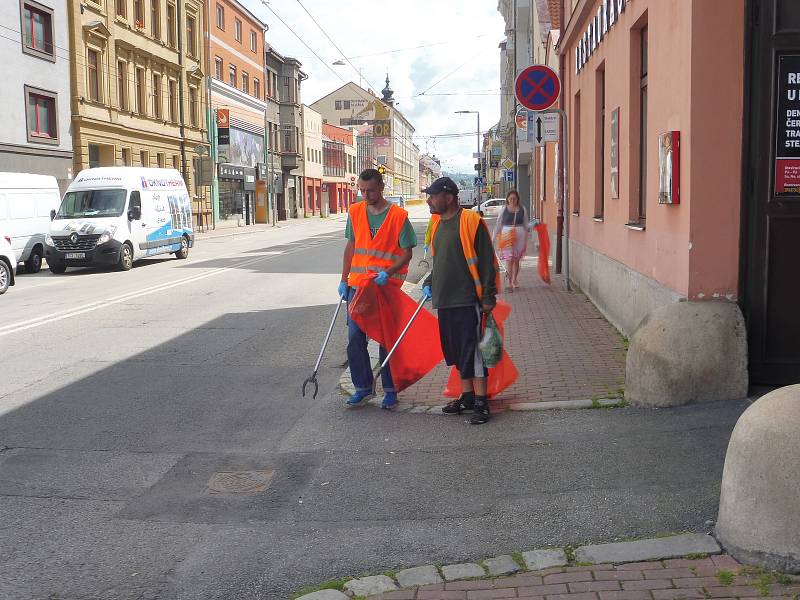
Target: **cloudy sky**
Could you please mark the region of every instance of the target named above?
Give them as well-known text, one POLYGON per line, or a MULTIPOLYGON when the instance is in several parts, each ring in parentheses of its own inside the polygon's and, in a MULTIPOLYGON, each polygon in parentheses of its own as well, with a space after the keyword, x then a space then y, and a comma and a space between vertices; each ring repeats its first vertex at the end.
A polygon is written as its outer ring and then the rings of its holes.
POLYGON ((363 87, 375 89, 379 96, 388 72, 399 108, 416 128, 415 141, 422 151, 438 155, 445 169, 466 172, 473 171, 472 153, 477 150, 476 115, 454 115, 455 110, 480 110, 481 130, 485 131, 499 120, 500 108, 499 44, 504 38, 504 24, 495 0, 372 0, 269 0, 267 9, 260 0, 241 0, 244 5, 269 25, 268 41, 281 54, 298 58, 309 77, 303 84, 303 102, 310 104, 349 81, 359 82, 359 74, 351 65, 331 66, 342 56, 315 24, 312 15, 355 67, 363 70, 363 87), (454 138, 423 137, 472 133, 454 138), (293 34, 292 29, 309 46, 311 51, 293 34))

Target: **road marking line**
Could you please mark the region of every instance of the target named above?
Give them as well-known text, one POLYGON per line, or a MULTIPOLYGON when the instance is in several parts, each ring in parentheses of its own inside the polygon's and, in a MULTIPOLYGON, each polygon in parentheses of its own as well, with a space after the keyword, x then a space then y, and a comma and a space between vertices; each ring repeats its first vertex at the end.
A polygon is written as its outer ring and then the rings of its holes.
MULTIPOLYGON (((101 308, 105 308, 126 301, 198 281, 260 262, 291 254, 302 252, 305 248, 265 256, 261 256, 237 264, 225 267, 220 267, 212 271, 157 285, 87 304, 81 308, 58 312, 25 321, 0 326, 0 337, 28 330, 47 324, 88 313, 101 308)), ((339 239, 328 243, 338 243, 339 239)))

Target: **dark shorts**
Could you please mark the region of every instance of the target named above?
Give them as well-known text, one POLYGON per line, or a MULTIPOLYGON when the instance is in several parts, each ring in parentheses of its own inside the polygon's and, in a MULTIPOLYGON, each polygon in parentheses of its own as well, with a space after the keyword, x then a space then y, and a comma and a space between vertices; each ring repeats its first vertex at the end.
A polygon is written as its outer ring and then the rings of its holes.
POLYGON ((487 377, 488 371, 484 365, 478 348, 480 329, 480 313, 477 305, 470 307, 440 308, 438 312, 438 316, 441 344, 447 366, 456 366, 462 379, 471 379, 477 377, 487 377))

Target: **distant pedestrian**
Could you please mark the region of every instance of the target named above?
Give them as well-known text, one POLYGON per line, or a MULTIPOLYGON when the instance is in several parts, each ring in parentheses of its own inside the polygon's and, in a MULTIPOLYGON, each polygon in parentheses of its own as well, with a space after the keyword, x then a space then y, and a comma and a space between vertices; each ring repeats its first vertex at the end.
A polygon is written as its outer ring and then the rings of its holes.
POLYGON ((437 180, 422 192, 429 194, 428 204, 432 214, 431 247, 433 262, 432 272, 423 284, 423 294, 432 299, 434 307, 438 309, 439 328, 442 348, 447 365, 456 367, 460 374, 462 395, 441 409, 447 414, 459 414, 465 410, 473 410, 470 424, 484 424, 490 418, 487 394, 488 371, 483 362, 479 348, 482 314, 491 312, 495 308, 498 283, 498 269, 489 231, 479 213, 459 207, 457 186, 448 176, 437 180))
POLYGON ((515 190, 510 190, 506 197, 506 204, 498 216, 495 225, 491 241, 497 246, 499 259, 506 262, 507 286, 507 291, 512 292, 518 288, 518 278, 520 266, 520 262, 525 255, 527 248, 528 235, 530 230, 524 207, 520 203, 519 193, 515 190))
MULTIPOLYGON (((367 285, 373 282, 378 285, 402 285, 407 273, 413 250, 417 243, 415 231, 409 221, 407 211, 387 201, 383 196, 384 184, 382 176, 376 169, 366 169, 359 175, 358 188, 364 201, 351 205, 345 232, 348 241, 344 251, 342 275, 338 290, 341 297, 350 300, 355 296, 356 288, 367 285)), ((373 383, 372 367, 367 348, 367 337, 351 318, 348 324, 348 345, 347 352, 350 370, 355 392, 346 402, 348 406, 357 406, 372 397, 373 383)), ((384 394, 381 407, 387 409, 397 405, 397 396, 389 366, 381 371, 384 394)), ((388 351, 381 346, 379 355, 382 362, 388 351)))

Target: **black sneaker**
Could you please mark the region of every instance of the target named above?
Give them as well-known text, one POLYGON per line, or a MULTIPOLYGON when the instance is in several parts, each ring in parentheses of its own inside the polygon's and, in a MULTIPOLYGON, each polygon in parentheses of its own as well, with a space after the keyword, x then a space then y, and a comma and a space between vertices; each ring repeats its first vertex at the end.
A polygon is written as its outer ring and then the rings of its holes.
POLYGON ((442 408, 442 412, 446 414, 461 414, 462 411, 469 411, 473 410, 475 399, 474 394, 470 393, 463 394, 457 399, 451 402, 442 408))
POLYGON ((474 411, 470 419, 470 424, 485 424, 490 418, 490 414, 488 402, 486 397, 476 396, 474 402, 474 411))

